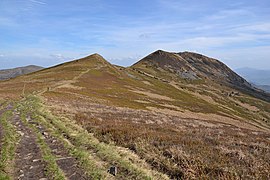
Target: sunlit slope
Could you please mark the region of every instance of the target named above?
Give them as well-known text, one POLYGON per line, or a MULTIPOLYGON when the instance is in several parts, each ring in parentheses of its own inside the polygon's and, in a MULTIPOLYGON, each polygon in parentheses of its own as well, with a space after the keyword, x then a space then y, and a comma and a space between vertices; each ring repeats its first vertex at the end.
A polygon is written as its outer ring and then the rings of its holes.
POLYGON ((0 95, 6 97, 17 97, 32 93, 41 95, 52 100, 58 100, 64 102, 73 101, 78 101, 87 103, 91 102, 118 107, 124 107, 168 113, 170 114, 175 113, 181 116, 195 117, 213 120, 222 117, 233 119, 250 123, 261 128, 268 128, 269 122, 270 105, 266 101, 260 100, 234 88, 231 84, 238 82, 237 86, 249 86, 246 81, 232 72, 225 66, 217 64, 214 60, 203 62, 204 66, 193 65, 185 60, 178 62, 178 57, 183 58, 187 54, 177 55, 161 51, 157 51, 146 58, 129 68, 125 68, 112 65, 99 55, 95 54, 81 59, 62 64, 33 73, 0 83, 0 95))
POLYGON ((118 179, 150 177, 167 177, 174 179, 246 179, 253 177, 257 179, 269 179, 269 134, 270 104, 267 100, 267 94, 262 94, 254 88, 255 95, 242 89, 251 89, 244 79, 238 76, 227 67, 213 60, 194 54, 177 54, 159 51, 151 54, 134 65, 127 68, 113 65, 97 54, 93 55, 0 83, 0 103, 5 102, 4 98, 22 98, 19 110, 26 115, 32 114, 35 123, 42 123, 44 128, 50 129, 49 133, 56 134, 61 142, 68 143, 68 148, 76 148, 85 154, 75 154, 74 158, 83 163, 89 175, 112 178, 107 172, 109 166, 114 165, 119 168, 119 174, 114 178, 118 179), (34 93, 35 96, 26 96, 34 93), (128 152, 128 156, 122 155, 128 152))

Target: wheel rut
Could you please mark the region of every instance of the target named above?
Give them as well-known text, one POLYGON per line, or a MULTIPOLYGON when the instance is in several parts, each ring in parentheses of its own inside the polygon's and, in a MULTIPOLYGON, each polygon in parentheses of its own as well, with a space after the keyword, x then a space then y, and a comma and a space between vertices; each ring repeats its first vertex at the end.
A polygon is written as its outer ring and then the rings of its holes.
POLYGON ((70 156, 69 152, 68 151, 65 147, 63 143, 61 142, 56 138, 50 135, 47 131, 42 125, 37 122, 33 121, 29 116, 28 118, 28 122, 35 125, 39 131, 43 136, 46 143, 51 150, 51 152, 56 158, 56 162, 59 167, 64 173, 67 179, 72 180, 87 180, 91 179, 91 178, 87 176, 83 169, 79 166, 79 163, 74 157, 70 156))
POLYGON ((27 180, 46 179, 46 163, 43 161, 42 156, 41 150, 38 145, 37 142, 37 138, 35 133, 30 128, 25 125, 24 124, 17 113, 16 112, 13 118, 12 117, 12 122, 15 127, 16 127, 17 131, 21 136, 21 139, 17 147, 16 151, 15 160, 14 179, 27 180))

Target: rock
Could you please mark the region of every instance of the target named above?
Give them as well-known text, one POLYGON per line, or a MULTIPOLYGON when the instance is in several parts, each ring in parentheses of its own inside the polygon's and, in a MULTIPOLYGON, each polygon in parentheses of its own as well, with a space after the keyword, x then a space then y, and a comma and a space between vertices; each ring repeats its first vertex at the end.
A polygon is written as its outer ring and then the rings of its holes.
POLYGON ((22 136, 24 136, 24 133, 20 131, 18 131, 16 132, 22 136))
POLYGON ((115 176, 117 175, 117 167, 113 166, 111 166, 108 171, 109 173, 115 176))
POLYGON ((46 132, 42 132, 43 137, 44 136, 48 136, 49 134, 46 132))

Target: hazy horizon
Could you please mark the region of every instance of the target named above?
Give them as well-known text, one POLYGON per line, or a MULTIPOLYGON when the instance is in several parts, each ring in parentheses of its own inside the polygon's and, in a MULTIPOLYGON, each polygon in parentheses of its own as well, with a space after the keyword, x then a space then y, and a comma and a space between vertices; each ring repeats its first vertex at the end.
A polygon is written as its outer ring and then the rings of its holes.
POLYGON ((269 57, 270 53, 270 2, 266 0, 257 1, 246 0, 234 1, 208 0, 201 2, 191 0, 161 0, 145 1, 139 0, 134 2, 126 1, 79 0, 75 2, 44 0, 1 0, 0 5, 0 69, 4 69, 33 64, 46 67, 82 57, 94 53, 99 53, 111 63, 124 66, 130 65, 157 49, 161 49, 172 52, 192 51, 218 59, 233 69, 248 67, 258 69, 270 69, 269 57))

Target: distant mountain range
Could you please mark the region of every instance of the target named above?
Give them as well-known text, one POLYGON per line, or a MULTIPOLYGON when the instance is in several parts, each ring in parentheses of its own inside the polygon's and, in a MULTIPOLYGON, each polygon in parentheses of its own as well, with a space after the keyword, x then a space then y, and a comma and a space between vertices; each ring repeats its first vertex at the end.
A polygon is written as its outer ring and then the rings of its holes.
POLYGON ((243 77, 248 81, 257 87, 269 92, 270 92, 270 70, 262 70, 250 68, 240 68, 235 70, 237 73, 243 77))
POLYGON ((4 80, 16 77, 22 75, 30 73, 43 69, 43 67, 33 65, 29 65, 29 66, 20 67, 9 69, 0 70, 0 80, 4 80))

